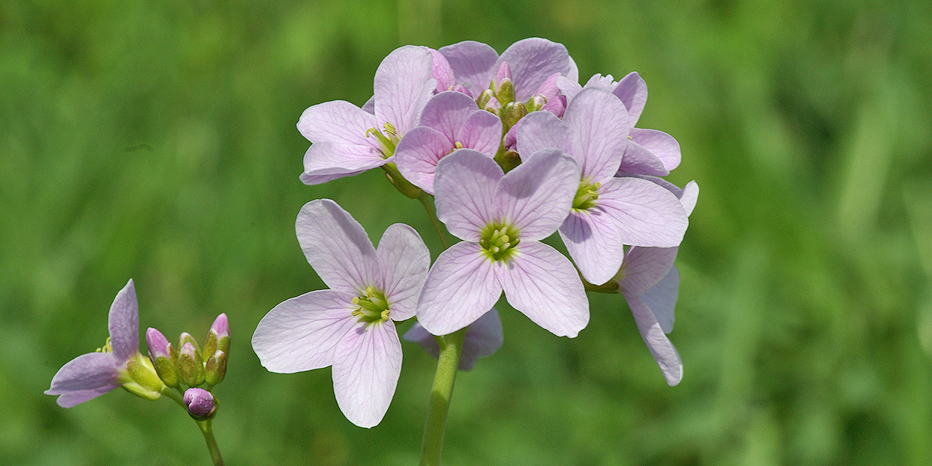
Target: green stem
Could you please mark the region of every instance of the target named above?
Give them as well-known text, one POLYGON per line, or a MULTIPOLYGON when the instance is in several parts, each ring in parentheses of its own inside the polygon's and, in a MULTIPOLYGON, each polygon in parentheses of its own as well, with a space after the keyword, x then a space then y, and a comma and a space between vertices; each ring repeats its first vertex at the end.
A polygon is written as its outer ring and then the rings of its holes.
POLYGON ((437 368, 434 379, 422 443, 420 466, 436 466, 440 464, 440 460, 445 426, 462 349, 466 328, 451 334, 437 338, 440 348, 437 368))
POLYGON ((214 465, 217 466, 224 466, 224 462, 213 434, 211 426, 212 419, 208 419, 203 421, 196 421, 196 422, 204 437, 214 465))
MULTIPOLYGON (((214 465, 217 466, 223 466, 224 462, 220 453, 218 445, 213 435, 211 424, 212 418, 202 421, 195 420, 204 437, 214 465)), ((165 386, 160 393, 178 403, 187 413, 187 408, 184 403, 183 397, 180 393, 180 387, 177 392, 165 386)))
POLYGON ((433 205, 430 201, 430 195, 422 191, 417 199, 421 202, 437 233, 445 249, 449 249, 450 245, 449 241, 447 240, 446 231, 442 224, 439 220, 437 216, 433 205))

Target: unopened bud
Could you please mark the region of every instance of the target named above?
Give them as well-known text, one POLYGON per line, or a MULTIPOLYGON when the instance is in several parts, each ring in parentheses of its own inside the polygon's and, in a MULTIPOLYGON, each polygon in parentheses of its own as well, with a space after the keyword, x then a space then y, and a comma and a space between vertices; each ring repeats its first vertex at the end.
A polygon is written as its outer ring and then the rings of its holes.
POLYGON ((495 96, 502 105, 506 105, 515 101, 515 90, 514 83, 509 79, 505 79, 500 82, 496 82, 495 96))
POLYGON ((203 349, 202 355, 205 359, 211 357, 218 349, 228 354, 230 343, 230 336, 228 319, 225 313, 221 313, 215 320, 210 329, 203 349))
POLYGON ((205 380, 209 387, 219 384, 224 378, 227 365, 227 353, 221 350, 217 350, 207 361, 205 365, 205 380))
POLYGON ((516 124, 520 119, 527 115, 528 111, 523 103, 511 102, 503 107, 501 119, 505 128, 510 128, 516 124))
POLYGON ((149 400, 157 400, 161 395, 161 390, 166 387, 163 382, 159 377, 149 359, 137 352, 127 360, 122 384, 123 388, 133 394, 149 400))
POLYGON ((545 106, 547 102, 547 98, 542 94, 537 94, 528 99, 525 105, 526 109, 528 113, 535 111, 540 110, 545 106))
POLYGON ((205 372, 203 360, 200 353, 194 345, 190 342, 185 342, 179 354, 178 365, 178 370, 181 382, 189 386, 196 386, 202 384, 205 380, 205 372))
POLYGON ((210 391, 199 388, 188 388, 183 395, 183 402, 190 416, 195 419, 201 421, 212 418, 215 414, 219 403, 210 391))
POLYGON ((160 379, 168 386, 173 388, 178 386, 178 378, 176 367, 178 356, 178 351, 168 341, 161 332, 154 328, 148 328, 146 335, 146 339, 150 358, 160 379))
POLYGON ((481 92, 476 100, 477 106, 482 109, 486 109, 487 105, 492 98, 494 98, 494 92, 490 89, 486 89, 481 92))

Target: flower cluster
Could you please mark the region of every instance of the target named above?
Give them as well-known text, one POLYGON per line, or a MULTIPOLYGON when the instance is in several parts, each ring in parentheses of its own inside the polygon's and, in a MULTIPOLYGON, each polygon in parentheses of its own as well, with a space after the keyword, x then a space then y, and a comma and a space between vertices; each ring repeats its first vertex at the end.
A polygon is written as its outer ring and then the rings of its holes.
POLYGON ((191 387, 184 394, 185 404, 192 416, 199 420, 209 418, 215 411, 215 398, 203 394, 222 381, 225 375, 230 345, 229 323, 226 314, 220 314, 211 326, 203 351, 199 347, 194 337, 184 331, 180 338, 180 352, 157 329, 149 328, 146 333, 148 357, 139 352, 138 304, 133 279, 127 284, 116 296, 109 312, 109 336, 104 347, 95 352, 82 355, 65 364, 54 377, 46 394, 59 396, 57 401, 60 406, 68 408, 92 399, 121 386, 129 392, 146 399, 155 400, 164 395, 180 397, 169 390, 182 391, 182 384, 191 387), (191 411, 187 399, 198 398, 197 411, 191 411), (207 390, 193 388, 207 383, 207 390), (208 403, 212 409, 203 409, 208 403))
POLYGON ((391 52, 376 70, 373 96, 362 108, 341 100, 311 106, 301 116, 296 127, 312 144, 304 156, 303 183, 317 184, 380 167, 403 195, 424 200, 433 197, 437 219, 460 241, 443 251, 434 262, 417 231, 400 223, 387 228, 376 250, 361 225, 332 200, 315 200, 303 206, 296 222, 297 237, 307 259, 330 289, 311 292, 280 303, 259 324, 251 342, 263 365, 273 372, 294 372, 332 366, 336 400, 349 421, 366 428, 378 424, 389 406, 400 372, 402 351, 395 324, 416 317, 418 323, 405 336, 437 354, 437 343, 430 335, 443 336, 467 328, 461 369, 470 369, 478 356, 491 354, 502 344, 501 325, 493 306, 503 294, 511 306, 554 335, 574 337, 590 322, 586 290, 621 293, 627 301, 643 338, 670 385, 678 384, 683 370, 678 355, 666 336, 672 326, 679 277, 673 262, 699 191, 694 181, 681 189, 662 179, 681 162, 677 140, 660 131, 635 127, 648 99, 646 84, 636 72, 617 82, 597 74, 580 86, 577 67, 563 46, 537 37, 516 42, 499 56, 489 45, 465 41, 436 50, 408 45, 391 52), (570 258, 541 241, 558 231, 570 258))

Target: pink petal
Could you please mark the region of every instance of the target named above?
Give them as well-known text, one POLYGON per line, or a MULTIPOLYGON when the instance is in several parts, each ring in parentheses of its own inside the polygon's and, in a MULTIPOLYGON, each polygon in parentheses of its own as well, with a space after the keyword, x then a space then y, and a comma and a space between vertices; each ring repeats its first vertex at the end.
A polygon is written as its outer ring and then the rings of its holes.
POLYGON ((385 122, 389 122, 395 127, 398 137, 402 137, 406 132, 415 126, 422 110, 434 91, 437 82, 432 78, 433 66, 433 58, 428 48, 417 46, 403 46, 391 52, 382 62, 376 72, 374 83, 375 113, 377 127, 380 131, 385 122))
POLYGON ((570 149, 570 129, 554 114, 547 112, 532 112, 521 120, 517 132, 517 151, 524 161, 536 152, 547 149, 558 149, 565 152, 570 149))
POLYGON ((650 352, 660 367, 669 386, 676 386, 682 379, 682 363, 678 353, 663 331, 653 313, 643 301, 636 297, 625 295, 627 301, 634 317, 639 331, 650 352))
POLYGON ((367 140, 366 131, 377 126, 375 116, 346 101, 331 101, 315 105, 308 108, 303 112, 297 124, 298 131, 312 143, 328 142, 332 143, 367 146, 373 144, 367 140))
POLYGON ((430 49, 433 61, 432 75, 437 82, 435 90, 438 93, 451 90, 456 84, 454 72, 447 61, 439 51, 432 49, 430 49))
POLYGON ((321 368, 334 364, 334 348, 357 323, 358 319, 351 314, 354 308, 351 301, 356 295, 347 292, 328 290, 317 290, 282 302, 267 313, 259 323, 252 338, 252 346, 262 365, 272 372, 291 373, 321 368))
MULTIPOLYGON (((501 346, 503 342, 503 335, 501 322, 497 310, 493 308, 467 327, 463 346, 458 367, 460 371, 470 371, 478 359, 495 353, 501 346)), ((418 343, 431 355, 435 358, 439 357, 439 346, 435 337, 416 322, 402 337, 406 341, 418 343)))
POLYGON ((332 200, 320 199, 305 204, 299 213, 296 222, 296 232, 298 240, 309 263, 328 286, 332 289, 360 296, 367 286, 377 285, 378 267, 375 250, 362 226, 348 213, 332 200))
POLYGON ((622 102, 628 110, 630 123, 632 129, 637 122, 646 104, 647 96, 647 87, 645 81, 641 78, 637 72, 631 72, 619 81, 613 92, 622 102))
POLYGON ((616 176, 620 176, 624 174, 631 174, 655 176, 665 176, 669 174, 669 170, 666 169, 663 162, 655 155, 632 140, 629 140, 616 176))
POLYGON ((688 220, 682 205, 674 195, 665 189, 649 181, 633 177, 611 178, 601 186, 596 206, 592 209, 602 210, 606 215, 605 221, 611 221, 620 232, 624 244, 636 246, 663 247, 675 247, 679 245, 688 225, 688 220))
POLYGON ((396 321, 403 321, 414 316, 419 295, 430 266, 430 253, 420 236, 413 228, 404 224, 393 224, 386 229, 380 241, 376 253, 382 277, 380 287, 389 303, 390 317, 396 321))
POLYGON ((569 102, 582 90, 582 86, 578 83, 578 79, 569 79, 569 77, 559 77, 555 79, 555 84, 566 97, 569 102))
POLYGON ((662 279, 667 276, 674 263, 679 248, 632 247, 624 259, 624 273, 620 283, 621 288, 627 293, 635 296, 639 296, 656 285, 662 279))
POLYGON ((672 331, 675 319, 674 314, 675 306, 678 298, 679 274, 675 266, 670 269, 667 275, 654 286, 639 297, 651 310, 664 332, 668 334, 672 331))
POLYGON ((341 410, 350 422, 360 427, 369 428, 378 424, 384 416, 391 402, 401 370, 402 358, 402 348, 392 321, 388 320, 381 323, 368 325, 361 322, 348 332, 335 351, 332 374, 336 399, 341 410))
POLYGON ((445 57, 456 75, 457 82, 468 90, 473 98, 477 98, 482 91, 489 87, 494 66, 498 58, 497 52, 488 45, 473 41, 465 41, 440 48, 439 52, 445 57))
POLYGON ((548 245, 534 241, 519 243, 519 254, 505 266, 499 268, 506 299, 515 309, 521 312, 542 327, 558 336, 575 337, 589 322, 589 312, 588 301, 581 281, 574 267, 567 258, 548 245))
POLYGON ((500 281, 495 274, 493 261, 487 258, 479 245, 471 242, 460 242, 441 253, 430 270, 419 298, 417 316, 420 323, 433 335, 445 335, 456 331, 472 323, 491 308, 501 295, 502 289, 500 281))
POLYGON ((455 138, 458 131, 472 113, 479 110, 475 101, 463 93, 452 91, 440 92, 428 101, 420 117, 420 125, 429 127, 438 131, 448 138, 451 145, 456 142, 455 138))
POLYGON ((632 128, 630 134, 633 141, 660 159, 667 171, 672 170, 679 166, 681 159, 681 152, 679 144, 673 137, 666 133, 661 131, 648 129, 632 128))
POLYGON ((472 112, 461 127, 456 134, 456 142, 461 143, 464 148, 471 148, 483 153, 493 158, 499 148, 502 138, 502 122, 498 117, 484 110, 477 110, 472 112))
POLYGON ((454 150, 454 146, 447 137, 436 130, 425 126, 420 126, 412 129, 401 140, 396 148, 394 159, 396 165, 402 176, 416 186, 422 189, 429 194, 434 194, 434 181, 437 163, 442 158, 454 150))
POLYGON ((50 388, 43 393, 50 395, 60 395, 56 402, 62 407, 69 408, 94 398, 110 391, 120 386, 119 378, 120 364, 115 359, 113 354, 101 352, 83 354, 65 364, 53 377, 50 388))
POLYGON ((110 308, 108 320, 109 332, 113 358, 121 364, 139 351, 138 306, 136 294, 133 280, 131 278, 126 285, 118 292, 110 308))
POLYGON ((568 105, 563 120, 569 129, 571 136, 571 148, 569 152, 581 166, 582 178, 601 182, 611 177, 617 172, 628 143, 628 120, 627 111, 620 101, 607 91, 593 88, 588 88, 582 90, 568 105))
POLYGON ((618 271, 624 258, 624 244, 621 238, 621 233, 612 222, 601 221, 606 214, 598 209, 590 209, 586 211, 575 211, 571 212, 559 229, 560 235, 569 253, 580 272, 587 281, 596 285, 600 285, 612 279, 618 271))
POLYGON ((502 210, 505 219, 515 225, 520 231, 520 241, 538 240, 548 236, 557 229, 569 213, 579 182, 579 169, 574 160, 555 149, 548 149, 537 152, 502 178, 495 195, 495 200, 504 204, 502 210))
POLYGON ((570 70, 570 62, 568 53, 563 45, 539 38, 528 38, 514 43, 503 52, 493 68, 497 70, 503 62, 508 63, 512 71, 516 94, 515 101, 525 101, 532 96, 541 85, 553 74, 566 75, 570 70))
POLYGON ((698 199, 699 189, 698 184, 694 181, 689 181, 684 187, 678 196, 688 216, 691 214, 694 209, 698 199))
POLYGON ((385 159, 379 150, 369 146, 342 144, 323 142, 313 144, 304 155, 304 172, 302 180, 306 179, 305 184, 318 184, 326 181, 319 181, 321 177, 333 179, 349 176, 374 168, 381 166, 390 161, 390 159, 385 159))
POLYGON ((468 241, 479 241, 479 231, 498 216, 497 204, 495 197, 495 189, 503 175, 502 170, 493 159, 477 151, 469 149, 460 149, 445 157, 438 163, 435 178, 435 201, 438 218, 444 223, 451 234, 468 241))

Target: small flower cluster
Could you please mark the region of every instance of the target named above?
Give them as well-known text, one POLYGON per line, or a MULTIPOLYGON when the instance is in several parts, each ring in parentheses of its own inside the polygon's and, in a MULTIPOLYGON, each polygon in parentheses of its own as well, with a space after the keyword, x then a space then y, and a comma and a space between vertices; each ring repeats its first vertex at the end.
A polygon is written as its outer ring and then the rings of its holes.
POLYGON ((195 338, 187 332, 181 332, 178 346, 173 346, 159 330, 150 327, 145 334, 150 358, 160 379, 169 388, 181 390, 185 387, 183 401, 190 415, 197 420, 210 419, 217 409, 217 401, 210 392, 214 386, 222 382, 225 376, 230 344, 229 322, 226 314, 222 313, 216 318, 209 331, 203 349, 199 345, 195 338), (202 385, 206 385, 206 389, 197 388, 202 385))
POLYGON ((311 292, 280 303, 258 325, 251 344, 265 367, 274 372, 295 372, 331 366, 336 400, 349 421, 368 428, 380 422, 393 396, 401 366, 401 347, 394 324, 415 317, 418 322, 405 336, 437 355, 438 347, 431 335, 443 336, 467 328, 460 369, 469 369, 477 357, 493 353, 502 343, 501 323, 493 306, 503 294, 511 306, 554 335, 574 337, 590 322, 586 290, 621 293, 627 300, 643 338, 671 387, 680 381, 683 366, 665 334, 671 331, 679 278, 673 262, 699 192, 694 181, 681 189, 662 179, 681 163, 677 140, 663 132, 636 126, 647 99, 646 83, 634 72, 617 81, 597 74, 580 86, 577 67, 562 45, 534 37, 515 43, 499 56, 489 45, 468 41, 437 49, 408 45, 390 52, 375 72, 373 96, 362 108, 341 100, 310 106, 301 116, 296 127, 312 144, 304 156, 303 183, 314 185, 380 167, 400 192, 411 198, 434 199, 437 219, 460 241, 443 251, 431 266, 429 252, 417 232, 405 224, 389 226, 375 249, 362 226, 335 202, 326 199, 308 202, 297 216, 296 233, 307 260, 331 289, 311 292), (557 232, 567 249, 569 258, 541 240, 557 232))
POLYGON ((46 394, 59 396, 57 401, 60 406, 68 408, 92 399, 120 387, 144 399, 157 400, 164 394, 182 399, 181 395, 169 393, 170 388, 184 393, 183 400, 190 415, 199 421, 211 418, 216 411, 217 401, 208 391, 225 377, 230 344, 229 324, 226 314, 220 314, 211 326, 203 351, 199 349, 196 340, 188 333, 182 333, 178 350, 157 329, 149 328, 146 334, 149 356, 142 355, 139 350, 138 304, 133 281, 131 279, 116 297, 109 311, 109 337, 105 346, 95 352, 82 355, 65 364, 55 375, 46 394), (194 387, 207 383, 207 390, 194 387), (190 387, 184 392, 182 384, 190 387))

